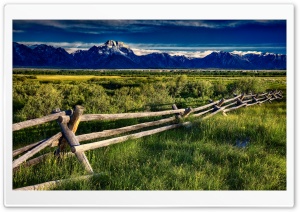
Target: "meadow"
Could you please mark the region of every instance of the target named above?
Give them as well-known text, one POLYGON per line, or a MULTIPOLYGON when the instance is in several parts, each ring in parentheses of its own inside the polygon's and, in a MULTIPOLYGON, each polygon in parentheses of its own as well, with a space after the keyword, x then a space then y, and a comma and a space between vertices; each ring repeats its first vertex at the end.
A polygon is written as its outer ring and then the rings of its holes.
MULTIPOLYGON (((224 116, 220 114, 203 121, 198 118, 187 118, 192 122, 192 126, 187 128, 183 127, 147 137, 128 141, 118 144, 85 152, 95 172, 102 174, 89 180, 81 181, 72 181, 50 189, 65 190, 286 190, 286 103, 285 98, 271 104, 267 103, 257 106, 239 109, 224 116), (237 141, 250 139, 246 148, 237 147, 237 141)), ((14 70, 13 81, 13 119, 14 123, 50 114, 55 107, 63 110, 70 109, 78 104, 85 107, 84 114, 97 113, 116 113, 146 111, 155 111, 171 109, 171 105, 175 103, 179 108, 194 107, 206 104, 209 99, 217 100, 223 98, 231 98, 233 93, 270 91, 275 89, 282 90, 285 97, 286 81, 285 72, 220 72, 210 72, 164 72, 104 71, 98 72, 43 70, 39 71, 21 70, 14 70)), ((84 170, 74 157, 59 159, 50 156, 45 162, 31 167, 22 167, 13 173, 13 188, 17 188, 53 180, 70 178, 86 174, 84 170)), ((51 136, 60 130, 58 124, 54 122, 13 132, 13 148, 15 149, 51 136)), ((130 125, 158 119, 156 118, 137 119, 113 121, 96 121, 80 123, 76 135, 130 125)), ((54 152, 55 148, 48 147, 36 156, 49 152, 54 152)))

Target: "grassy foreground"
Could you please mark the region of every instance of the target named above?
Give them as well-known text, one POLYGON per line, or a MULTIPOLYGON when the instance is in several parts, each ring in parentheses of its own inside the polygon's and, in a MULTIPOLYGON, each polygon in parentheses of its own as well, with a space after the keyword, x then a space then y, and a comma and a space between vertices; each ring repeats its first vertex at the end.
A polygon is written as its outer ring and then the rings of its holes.
MULTIPOLYGON (((88 158, 95 172, 103 174, 90 180, 65 183, 50 189, 65 190, 286 190, 286 103, 274 101, 272 104, 266 103, 261 106, 255 106, 247 108, 242 108, 236 111, 228 113, 226 117, 219 114, 205 121, 193 120, 193 127, 176 129, 140 139, 131 140, 126 142, 86 152, 88 158), (251 139, 246 148, 241 148, 236 145, 237 140, 251 139)), ((80 176, 86 174, 81 166, 74 157, 61 160, 50 158, 41 164, 31 167, 22 167, 13 174, 13 187, 15 188, 42 183, 48 181, 80 176)), ((58 129, 57 125, 47 126, 48 131, 33 129, 38 137, 45 138, 46 134, 56 133, 58 129)), ((32 129, 27 129, 16 133, 14 140, 25 138, 32 129)), ((33 141, 26 141, 30 143, 38 140, 35 136, 33 141)), ((48 148, 43 152, 49 152, 48 148)))

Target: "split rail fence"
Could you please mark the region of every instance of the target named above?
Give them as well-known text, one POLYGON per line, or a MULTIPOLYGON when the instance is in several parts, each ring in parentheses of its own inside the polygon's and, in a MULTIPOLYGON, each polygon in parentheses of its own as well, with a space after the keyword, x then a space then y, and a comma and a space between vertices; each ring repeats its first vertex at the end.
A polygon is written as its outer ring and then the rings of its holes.
MULTIPOLYGON (((20 165, 25 166, 31 166, 39 163, 49 156, 53 155, 58 156, 62 155, 62 152, 66 152, 66 147, 69 146, 71 150, 63 156, 76 156, 79 161, 88 173, 93 174, 93 170, 85 154, 85 151, 91 150, 118 143, 123 142, 129 139, 139 138, 179 127, 190 125, 192 123, 182 121, 188 116, 199 117, 203 120, 222 112, 224 116, 228 112, 244 107, 260 104, 274 100, 283 98, 282 91, 273 91, 260 94, 247 94, 234 95, 234 97, 229 99, 223 99, 216 101, 210 101, 209 104, 195 108, 178 109, 176 105, 172 105, 172 110, 153 112, 127 113, 113 114, 83 114, 84 107, 76 105, 74 110, 61 111, 57 109, 50 115, 35 119, 13 124, 13 131, 15 131, 53 121, 57 121, 60 126, 61 131, 51 137, 26 146, 13 151, 13 157, 20 156, 13 161, 13 171, 19 170, 20 165), (160 120, 142 123, 125 127, 86 134, 79 135, 75 135, 80 122, 96 120, 113 120, 137 118, 172 115, 173 113, 175 116, 160 119, 160 120), (170 123, 169 125, 131 134, 81 145, 80 143, 89 140, 108 137, 130 132, 149 127, 158 126, 166 123, 170 123), (30 158, 42 150, 49 146, 53 147, 58 146, 54 153, 48 153, 32 159, 30 158)), ((31 186, 18 189, 21 190, 39 189, 39 186, 31 186)))

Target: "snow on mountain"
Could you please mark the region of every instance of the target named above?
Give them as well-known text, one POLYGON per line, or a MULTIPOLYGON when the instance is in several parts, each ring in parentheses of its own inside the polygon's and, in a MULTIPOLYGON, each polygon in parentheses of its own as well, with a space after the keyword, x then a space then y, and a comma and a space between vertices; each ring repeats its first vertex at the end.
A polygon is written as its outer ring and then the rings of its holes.
POLYGON ((160 68, 209 68, 232 69, 286 69, 286 55, 269 53, 253 52, 242 52, 236 51, 230 52, 218 51, 214 51, 202 58, 197 58, 187 57, 183 55, 172 55, 167 53, 155 52, 144 55, 136 55, 133 50, 122 42, 110 40, 99 46, 93 46, 87 50, 78 50, 72 53, 68 53, 64 48, 57 48, 43 44, 28 46, 14 42, 13 45, 13 65, 17 67, 46 67, 69 68, 104 68, 117 69, 160 68))

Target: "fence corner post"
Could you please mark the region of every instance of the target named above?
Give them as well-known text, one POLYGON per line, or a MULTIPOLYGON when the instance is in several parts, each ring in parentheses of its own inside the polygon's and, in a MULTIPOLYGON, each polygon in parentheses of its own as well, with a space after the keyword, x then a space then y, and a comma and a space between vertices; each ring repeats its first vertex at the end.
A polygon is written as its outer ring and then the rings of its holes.
POLYGON ((93 170, 84 152, 76 152, 76 150, 75 146, 79 146, 80 145, 78 140, 77 140, 75 136, 75 132, 77 131, 81 116, 83 114, 84 108, 84 107, 77 105, 76 104, 74 111, 74 112, 71 117, 67 116, 61 116, 58 120, 62 130, 63 136, 64 134, 64 139, 61 140, 61 144, 58 150, 58 151, 62 150, 60 148, 67 142, 71 148, 71 151, 75 154, 77 158, 84 167, 86 171, 90 172, 88 173, 93 173, 93 170))
MULTIPOLYGON (((182 115, 180 113, 176 113, 175 116, 177 123, 181 121, 182 119, 182 115)), ((172 107, 173 110, 178 110, 177 106, 175 105, 177 104, 173 104, 172 107)))
POLYGON ((186 108, 185 110, 181 115, 183 118, 187 117, 189 114, 193 112, 193 109, 190 107, 186 108))
POLYGON ((218 103, 217 106, 220 107, 224 104, 225 100, 223 97, 218 103))

